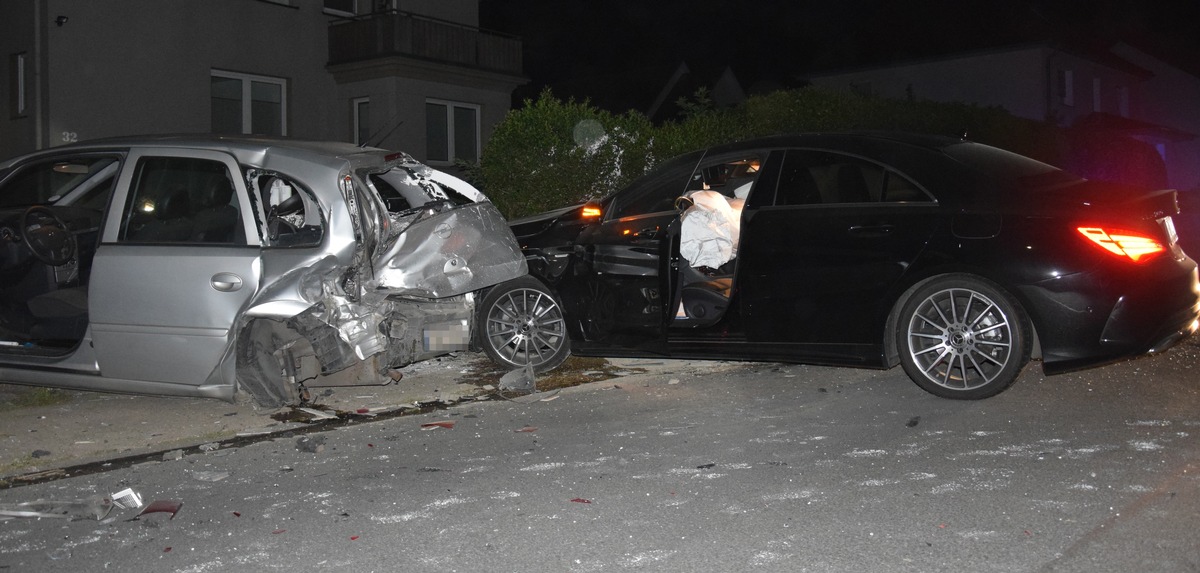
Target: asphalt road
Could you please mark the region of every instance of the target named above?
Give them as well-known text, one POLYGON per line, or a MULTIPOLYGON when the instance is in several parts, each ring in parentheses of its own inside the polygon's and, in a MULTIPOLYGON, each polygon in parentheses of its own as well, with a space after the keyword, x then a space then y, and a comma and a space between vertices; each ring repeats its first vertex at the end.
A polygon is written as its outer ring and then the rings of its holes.
POLYGON ((518 401, 468 403, 443 411, 191 455, 183 458, 0 491, 0 503, 81 500, 131 487, 149 501, 182 503, 175 515, 114 509, 103 519, 18 519, 0 522, 0 569, 19 571, 626 571, 1047 571, 1060 572, 1197 571, 1200 567, 1200 393, 1194 367, 1200 362, 1200 341, 1193 338, 1163 355, 1045 379, 1035 363, 1008 392, 982 402, 935 399, 908 381, 902 373, 754 363, 707 373, 636 375, 518 401))

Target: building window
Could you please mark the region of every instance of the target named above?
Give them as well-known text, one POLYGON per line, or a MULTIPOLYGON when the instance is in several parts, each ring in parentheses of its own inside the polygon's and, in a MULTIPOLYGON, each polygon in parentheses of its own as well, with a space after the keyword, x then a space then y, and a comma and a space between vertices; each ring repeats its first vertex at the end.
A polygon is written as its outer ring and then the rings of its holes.
POLYGON ((10 115, 14 118, 22 118, 28 116, 27 85, 27 53, 19 53, 11 55, 10 62, 10 115))
POLYGON ((470 104, 433 100, 426 100, 427 160, 432 163, 450 164, 457 160, 473 163, 478 162, 480 150, 479 106, 470 104))
POLYGON ((269 135, 282 136, 287 135, 286 122, 286 81, 282 79, 220 71, 212 71, 211 82, 212 133, 269 135))
POLYGON ((338 15, 351 16, 356 14, 355 6, 356 0, 324 0, 324 12, 338 15))
POLYGON ((352 100, 353 117, 353 122, 355 137, 354 142, 359 146, 376 145, 380 142, 371 142, 370 121, 370 101, 366 96, 361 98, 356 98, 352 100))
POLYGON ((1060 70, 1058 74, 1058 95, 1062 104, 1066 106, 1074 106, 1074 97, 1073 70, 1060 70))

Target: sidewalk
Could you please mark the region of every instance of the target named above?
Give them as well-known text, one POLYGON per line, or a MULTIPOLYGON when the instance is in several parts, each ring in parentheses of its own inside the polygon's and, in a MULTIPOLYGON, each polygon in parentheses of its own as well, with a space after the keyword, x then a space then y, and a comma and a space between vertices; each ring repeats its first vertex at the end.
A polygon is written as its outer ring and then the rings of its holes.
MULTIPOLYGON (((9 409, 0 414, 0 488, 8 481, 68 467, 114 459, 184 449, 246 436, 278 433, 310 426, 309 415, 290 409, 262 410, 248 404, 236 404, 210 399, 137 396, 86 392, 64 392, 71 399, 58 405, 9 409)), ((403 379, 385 386, 313 388, 313 408, 354 418, 378 416, 421 406, 450 405, 491 393, 495 380, 481 380, 478 372, 490 370, 490 364, 484 354, 467 353, 414 364, 401 370, 403 379)), ((665 360, 609 360, 617 374, 652 373, 667 375, 717 367, 726 363, 665 360)), ((7 391, 23 391, 25 387, 5 386, 7 391)))

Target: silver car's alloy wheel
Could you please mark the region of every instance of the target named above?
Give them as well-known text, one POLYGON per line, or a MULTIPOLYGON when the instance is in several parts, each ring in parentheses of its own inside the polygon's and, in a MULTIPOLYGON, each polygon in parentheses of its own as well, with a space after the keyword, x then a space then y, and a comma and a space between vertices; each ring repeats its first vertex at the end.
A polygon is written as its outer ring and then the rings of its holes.
POLYGON ((558 366, 567 356, 569 351, 565 320, 560 306, 553 296, 534 279, 523 278, 495 287, 485 298, 483 308, 484 327, 483 338, 485 350, 493 360, 509 368, 532 366, 535 371, 542 372, 558 366))
POLYGON ((901 314, 900 326, 904 329, 900 342, 903 364, 910 377, 925 389, 940 396, 952 398, 983 398, 1000 392, 1013 382, 1028 359, 1029 345, 1024 318, 1018 308, 997 291, 982 282, 962 279, 934 284, 917 292, 901 314))

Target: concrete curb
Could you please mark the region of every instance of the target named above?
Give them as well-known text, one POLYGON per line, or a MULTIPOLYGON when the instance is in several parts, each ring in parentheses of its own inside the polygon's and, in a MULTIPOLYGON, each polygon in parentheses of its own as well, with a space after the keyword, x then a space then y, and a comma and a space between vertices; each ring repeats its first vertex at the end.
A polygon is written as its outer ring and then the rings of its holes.
MULTIPOLYGON (((249 404, 234 404, 208 399, 155 397, 82 392, 71 392, 69 401, 59 405, 10 409, 0 417, 0 483, 20 484, 24 480, 36 480, 39 474, 54 476, 56 470, 120 458, 128 458, 197 447, 255 435, 270 435, 307 428, 309 423, 282 420, 292 409, 262 411, 249 404)), ((488 365, 485 355, 467 353, 418 363, 402 369, 403 380, 384 386, 363 386, 313 389, 314 403, 323 409, 369 418, 424 406, 454 405, 488 392, 474 381, 473 373, 488 365)), ((608 359, 630 383, 677 378, 689 373, 736 366, 732 363, 649 359, 608 359)), ((612 387, 613 379, 553 391, 568 394, 612 387)), ((546 396, 531 395, 521 398, 536 401, 546 396)))

